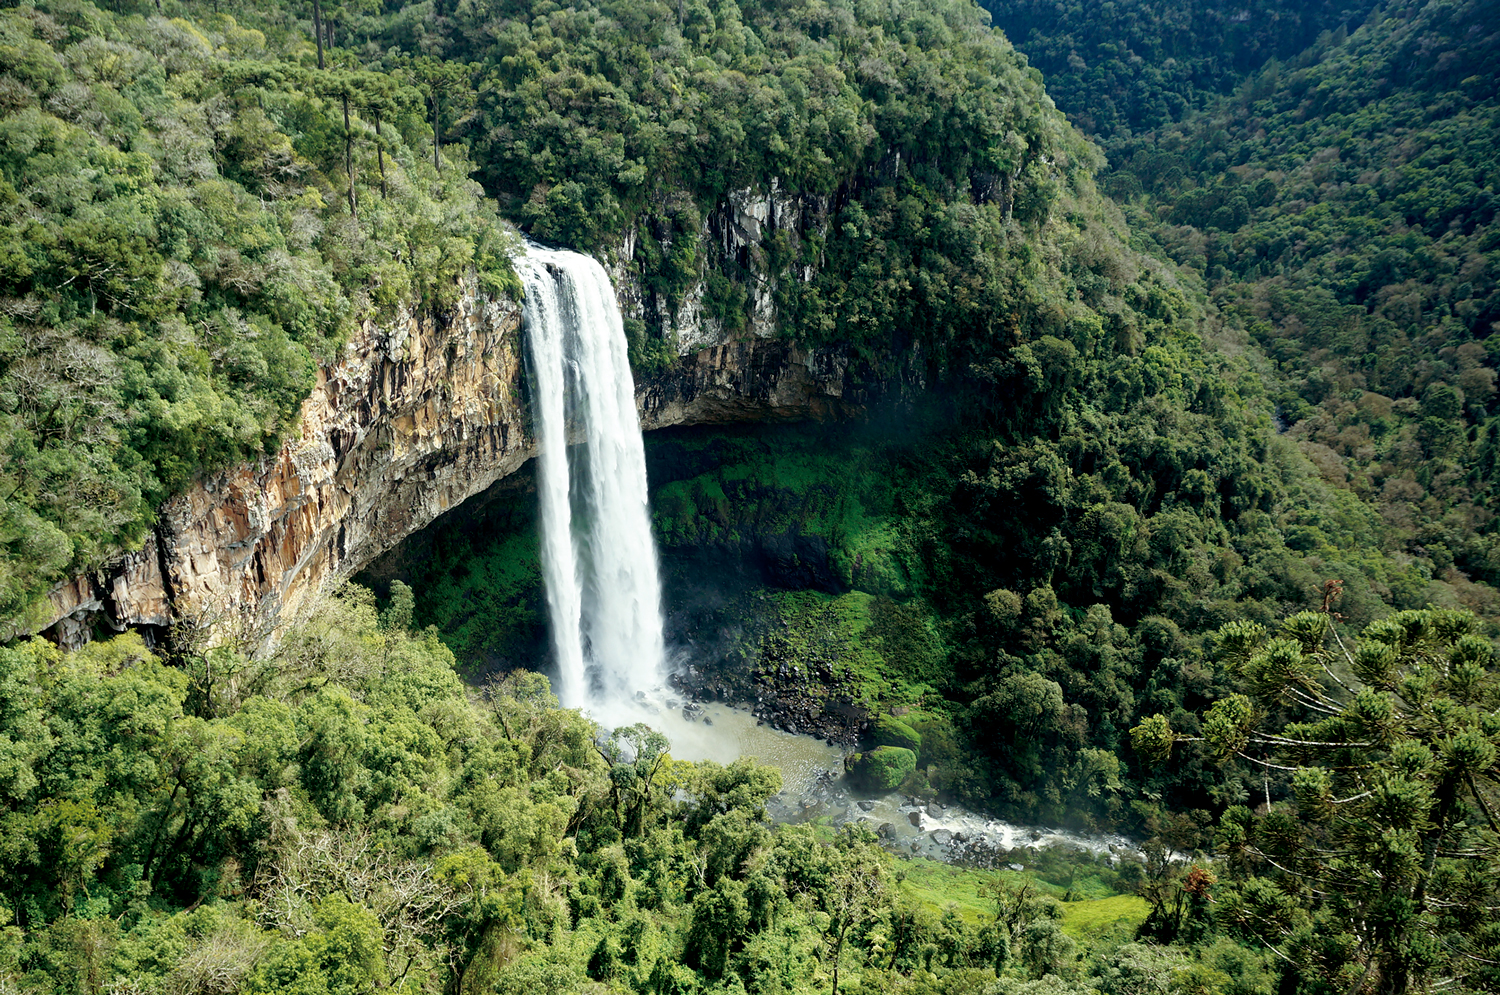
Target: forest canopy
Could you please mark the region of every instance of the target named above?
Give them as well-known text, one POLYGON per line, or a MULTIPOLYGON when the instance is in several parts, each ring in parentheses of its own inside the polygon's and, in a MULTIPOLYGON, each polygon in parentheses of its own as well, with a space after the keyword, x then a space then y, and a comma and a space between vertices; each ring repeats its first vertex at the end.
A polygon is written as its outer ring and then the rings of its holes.
POLYGON ((227 15, 195 10, 198 20, 113 14, 85 3, 60 2, 0 9, 0 481, 0 637, 26 630, 35 599, 67 575, 94 568, 141 542, 160 502, 210 470, 277 450, 313 383, 315 364, 335 359, 356 324, 410 310, 447 308, 456 299, 458 275, 477 267, 493 290, 510 286, 507 230, 474 183, 461 153, 440 174, 434 166, 423 98, 410 80, 349 65, 318 73, 305 38, 288 49, 227 15))

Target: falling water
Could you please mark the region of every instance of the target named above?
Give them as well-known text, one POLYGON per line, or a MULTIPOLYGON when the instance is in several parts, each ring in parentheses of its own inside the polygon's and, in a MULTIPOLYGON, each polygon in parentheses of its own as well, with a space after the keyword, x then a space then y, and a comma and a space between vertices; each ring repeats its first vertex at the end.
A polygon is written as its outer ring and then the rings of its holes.
POLYGON ((524 313, 534 386, 535 428, 540 448, 538 480, 541 510, 542 558, 554 646, 559 669, 559 698, 569 707, 606 705, 661 680, 664 650, 656 553, 651 535, 643 448, 622 320, 608 276, 598 261, 580 254, 530 245, 518 268, 526 289, 524 313))

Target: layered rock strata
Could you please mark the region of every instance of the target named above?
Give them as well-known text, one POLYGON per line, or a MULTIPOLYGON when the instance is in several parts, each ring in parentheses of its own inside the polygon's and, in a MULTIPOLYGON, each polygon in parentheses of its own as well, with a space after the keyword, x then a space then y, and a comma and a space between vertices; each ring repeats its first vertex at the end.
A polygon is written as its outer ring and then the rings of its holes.
MULTIPOLYGON (((52 591, 50 634, 67 646, 82 642, 98 627, 166 627, 183 620, 238 628, 251 644, 266 644, 313 603, 314 599, 432 520, 520 467, 536 454, 527 409, 518 306, 466 292, 455 313, 442 319, 406 313, 388 324, 365 323, 338 362, 320 370, 315 390, 302 406, 299 428, 274 456, 213 475, 159 508, 159 524, 141 549, 94 574, 76 578, 52 591)), ((643 428, 750 420, 840 417, 853 411, 864 397, 853 387, 847 359, 834 352, 802 350, 774 338, 711 344, 687 355, 669 371, 636 385, 643 428)))

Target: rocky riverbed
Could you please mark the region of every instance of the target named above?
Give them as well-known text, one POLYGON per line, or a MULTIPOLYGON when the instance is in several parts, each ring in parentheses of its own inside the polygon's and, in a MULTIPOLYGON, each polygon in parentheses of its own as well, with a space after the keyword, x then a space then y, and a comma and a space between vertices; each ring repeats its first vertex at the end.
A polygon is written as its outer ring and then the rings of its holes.
POLYGON ((1029 854, 1042 849, 1062 847, 1121 860, 1143 859, 1137 844, 1117 834, 1088 834, 1064 829, 1015 825, 954 805, 946 805, 899 794, 865 798, 850 790, 840 777, 828 770, 807 791, 794 798, 785 792, 772 799, 769 811, 774 820, 792 822, 826 818, 831 825, 862 824, 873 830, 886 848, 900 856, 918 856, 981 869, 1020 868, 1029 863, 1029 854))
POLYGON ((812 736, 838 748, 855 749, 869 724, 869 712, 854 701, 855 689, 851 678, 839 674, 826 661, 800 664, 767 656, 752 668, 737 672, 722 667, 706 671, 690 665, 669 678, 672 687, 693 703, 723 702, 744 707, 760 722, 787 734, 812 736))
MULTIPOLYGON (((758 717, 756 712, 718 702, 699 703, 680 698, 670 687, 640 693, 633 707, 671 740, 675 758, 727 763, 740 756, 751 756, 782 771, 783 790, 768 801, 768 814, 777 822, 802 822, 823 819, 830 825, 863 824, 876 833, 885 847, 900 856, 919 856, 977 868, 1025 866, 1036 849, 1066 847, 1123 860, 1142 859, 1136 843, 1116 834, 1090 834, 1049 827, 1014 825, 964 808, 899 794, 871 795, 853 790, 842 774, 845 748, 801 732, 788 732, 758 717)), ((803 713, 793 712, 792 724, 803 713)))

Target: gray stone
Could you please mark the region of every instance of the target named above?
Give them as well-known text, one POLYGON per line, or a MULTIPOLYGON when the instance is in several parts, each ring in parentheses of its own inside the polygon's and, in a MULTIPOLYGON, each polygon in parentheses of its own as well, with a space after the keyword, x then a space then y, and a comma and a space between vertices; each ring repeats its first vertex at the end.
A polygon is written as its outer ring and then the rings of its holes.
POLYGON ((872 811, 876 804, 873 800, 864 799, 857 802, 860 809, 866 812, 872 811))

